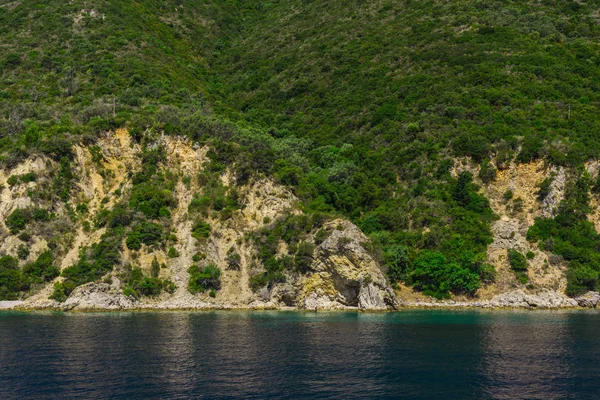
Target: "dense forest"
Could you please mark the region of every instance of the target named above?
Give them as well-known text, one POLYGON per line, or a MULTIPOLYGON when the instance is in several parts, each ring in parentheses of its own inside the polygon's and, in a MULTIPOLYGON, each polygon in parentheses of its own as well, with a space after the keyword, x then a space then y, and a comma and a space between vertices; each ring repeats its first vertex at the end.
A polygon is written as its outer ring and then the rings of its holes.
MULTIPOLYGON (((4 222, 13 234, 26 234, 27 222, 51 219, 53 202, 69 203, 72 186, 73 143, 93 144, 100 133, 125 127, 145 149, 143 170, 135 176, 131 201, 95 218, 97 226, 107 226, 111 230, 73 266, 61 272, 65 280, 55 288, 54 298, 63 299, 79 284, 101 278, 108 269, 124 236, 130 248, 163 240, 168 245, 169 219, 173 201, 162 190, 174 180, 154 168, 164 154, 148 145, 160 134, 181 135, 210 146, 210 164, 201 180, 213 188, 208 197, 193 204, 223 213, 237 208, 235 193, 223 191, 216 177, 230 167, 239 186, 261 175, 291 188, 312 220, 336 216, 348 217, 369 236, 391 282, 401 282, 440 299, 455 294, 471 295, 495 278, 494 268, 486 263, 486 252, 493 239, 490 227, 497 217, 475 182, 492 183, 498 170, 537 159, 572 171, 567 196, 555 218, 538 219, 527 236, 544 250, 562 256, 569 264, 567 294, 576 295, 598 287, 600 237, 588 219, 590 198, 600 192, 600 182, 593 182, 582 167, 586 161, 600 158, 600 51, 600 17, 596 2, 563 0, 514 1, 444 0, 309 1, 161 0, 20 1, 0 0, 0 168, 9 168, 35 154, 44 154, 60 165, 53 182, 44 193, 31 194, 47 204, 46 209, 21 210, 4 222), (479 167, 478 177, 469 172, 450 174, 456 158, 467 157, 479 167)), ((6 292, 16 293, 36 281, 51 280, 59 274, 49 253, 17 274, 15 260, 0 257, 0 275, 6 292)), ((287 219, 261 235, 264 243, 281 238, 299 246, 295 268, 302 268, 302 248, 292 236, 314 228, 287 219)), ((172 289, 172 283, 133 270, 125 279, 132 294, 172 289)), ((267 245, 262 256, 268 271, 251 282, 257 287, 279 278, 288 261, 275 260, 267 245)), ((195 267, 193 290, 215 290, 218 271, 195 267)), ((208 236, 208 228, 199 221, 194 233, 208 236)), ((14 182, 36 177, 20 176, 14 182)))

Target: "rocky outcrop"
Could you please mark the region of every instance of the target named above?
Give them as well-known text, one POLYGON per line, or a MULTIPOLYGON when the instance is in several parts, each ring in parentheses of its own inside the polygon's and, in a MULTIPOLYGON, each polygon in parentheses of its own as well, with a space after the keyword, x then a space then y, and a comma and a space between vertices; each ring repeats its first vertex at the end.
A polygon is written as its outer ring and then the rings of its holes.
POLYGON ((288 283, 277 285, 272 289, 269 297, 275 301, 278 304, 284 305, 288 307, 295 307, 297 304, 298 289, 294 286, 288 283))
POLYGON ((434 308, 514 308, 537 309, 550 309, 573 308, 578 306, 577 301, 554 291, 541 291, 535 294, 527 293, 522 290, 516 290, 498 295, 489 300, 459 301, 448 300, 427 302, 421 301, 409 303, 403 305, 409 307, 434 308))
POLYGON ((554 291, 545 291, 534 294, 530 294, 526 293, 522 290, 516 290, 496 296, 489 301, 489 306, 494 307, 502 307, 547 308, 555 308, 576 307, 577 303, 575 300, 564 296, 554 291))
POLYGON ((318 288, 316 291, 312 292, 306 296, 302 305, 304 309, 317 311, 318 310, 338 310, 348 308, 337 299, 332 300, 330 296, 318 288))
POLYGON ((65 310, 92 310, 96 309, 103 310, 121 310, 134 308, 136 302, 133 297, 126 296, 119 290, 114 289, 110 285, 103 283, 90 283, 77 287, 61 307, 65 310))
POLYGON ((581 296, 575 297, 574 299, 580 307, 591 308, 597 308, 597 307, 600 302, 600 293, 593 291, 591 291, 581 296))
MULTIPOLYGON (((359 309, 364 310, 385 310, 389 308, 389 304, 386 304, 385 298, 381 295, 386 296, 387 292, 383 291, 378 287, 372 283, 366 284, 361 284, 360 289, 358 296, 358 305, 359 309)), ((388 300, 389 303, 389 297, 388 300)))
POLYGON ((0 310, 8 310, 19 306, 23 304, 25 302, 21 301, 0 301, 0 310))
POLYGON ((362 310, 378 310, 393 309, 397 307, 398 303, 393 291, 389 286, 384 273, 378 264, 363 246, 369 240, 354 224, 344 220, 337 220, 328 222, 323 228, 330 234, 314 251, 312 268, 314 273, 304 279, 301 297, 304 309, 335 308, 334 303, 348 307, 356 307, 362 310))
POLYGON ((543 199, 542 204, 542 208, 541 213, 543 218, 553 218, 556 214, 560 203, 564 197, 564 193, 567 179, 565 169, 561 167, 557 169, 554 173, 554 177, 552 181, 548 195, 543 199))

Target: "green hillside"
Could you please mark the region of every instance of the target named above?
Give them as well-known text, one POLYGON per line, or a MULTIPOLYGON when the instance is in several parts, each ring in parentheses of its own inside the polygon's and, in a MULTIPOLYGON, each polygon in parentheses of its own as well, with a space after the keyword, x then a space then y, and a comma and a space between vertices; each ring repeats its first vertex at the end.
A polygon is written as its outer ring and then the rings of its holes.
MULTIPOLYGON (((223 0, 147 1, 0 1, 0 146, 2 167, 10 167, 34 153, 45 153, 67 165, 70 155, 68 143, 92 143, 100 132, 126 126, 142 144, 161 132, 184 135, 213 147, 211 169, 216 174, 233 165, 239 185, 263 173, 292 188, 307 212, 347 216, 373 239, 374 251, 388 267, 390 280, 404 282, 440 298, 452 293, 470 295, 494 277, 493 268, 485 264, 487 246, 493 241, 489 225, 497 218, 467 172, 454 179, 449 172, 456 157, 468 156, 481 166, 481 181, 492 184, 497 169, 538 159, 573 170, 570 193, 586 192, 562 207, 557 219, 538 221, 530 238, 570 261, 570 295, 597 287, 599 266, 595 253, 599 240, 586 240, 594 229, 585 219, 589 205, 588 191, 598 187, 581 171, 584 161, 600 158, 599 109, 600 56, 599 52, 600 16, 595 2, 547 0, 537 1, 351 1, 276 0, 268 2, 223 0)), ((62 201, 68 201, 69 185, 61 185, 62 201)))

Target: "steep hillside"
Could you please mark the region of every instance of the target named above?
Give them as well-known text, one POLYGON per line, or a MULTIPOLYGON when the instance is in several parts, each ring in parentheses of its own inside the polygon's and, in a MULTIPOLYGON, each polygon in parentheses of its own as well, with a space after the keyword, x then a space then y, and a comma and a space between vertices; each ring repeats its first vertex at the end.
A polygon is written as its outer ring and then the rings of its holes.
POLYGON ((402 300, 428 302, 430 298, 481 301, 516 290, 578 296, 600 286, 598 212, 598 96, 600 16, 593 1, 352 1, 320 2, 301 0, 261 2, 213 1, 0 1, 0 167, 2 235, 0 277, 0 300, 27 297, 32 304, 45 304, 49 296, 64 305, 117 294, 118 302, 174 307, 189 304, 249 305, 290 304, 309 308, 323 304, 381 308, 395 306, 391 286, 402 300))
POLYGON ((396 300, 379 265, 364 248, 369 241, 353 224, 342 220, 329 220, 323 215, 306 216, 298 208, 298 201, 289 191, 267 179, 252 180, 243 186, 232 183, 229 171, 211 172, 206 147, 197 146, 184 139, 161 136, 145 147, 132 142, 128 131, 121 129, 98 138, 94 147, 75 146, 70 182, 72 195, 68 201, 52 197, 61 165, 41 156, 0 174, 0 183, 3 187, 0 216, 8 230, 2 232, 2 284, 0 293, 4 299, 26 299, 25 307, 78 309, 97 308, 258 308, 287 306, 312 309, 323 308, 358 307, 362 309, 384 309, 397 307, 396 300))

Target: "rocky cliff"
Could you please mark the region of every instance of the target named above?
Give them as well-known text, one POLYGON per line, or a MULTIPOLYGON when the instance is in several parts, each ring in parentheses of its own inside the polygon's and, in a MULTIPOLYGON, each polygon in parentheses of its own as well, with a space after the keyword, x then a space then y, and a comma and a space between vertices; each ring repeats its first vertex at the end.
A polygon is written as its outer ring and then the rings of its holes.
MULTIPOLYGON (((253 308, 345 309, 378 310, 394 309, 399 305, 381 267, 365 247, 370 240, 350 221, 336 219, 324 221, 321 226, 306 233, 304 241, 311 244, 310 264, 306 271, 287 270, 283 272, 285 279, 251 289, 250 279, 265 270, 256 256, 259 250, 251 237, 256 232, 267 229, 288 215, 303 215, 292 192, 265 178, 259 178, 238 186, 226 168, 219 176, 222 191, 234 190, 238 205, 227 215, 213 211, 203 214, 210 234, 203 238, 193 233, 195 220, 190 204, 207 192, 199 176, 208 163, 207 148, 198 147, 185 140, 169 137, 160 137, 151 145, 164 147, 166 158, 157 166, 162 173, 172 174, 176 183, 170 192, 174 199, 169 219, 168 234, 163 235, 163 242, 134 249, 125 243, 120 247, 118 259, 109 271, 98 279, 78 286, 61 302, 51 299, 55 283, 64 281, 62 274, 47 282, 34 284, 21 294, 22 302, 16 303, 25 308, 55 308, 68 310, 149 308, 156 309, 253 308), (149 296, 127 294, 123 270, 138 268, 145 275, 150 276, 153 262, 161 265, 157 278, 174 283, 174 290, 149 296), (190 274, 188 270, 193 264, 217 266, 220 272, 217 290, 191 293, 189 289, 190 274), (315 244, 317 231, 326 239, 315 244)), ((35 195, 50 185, 59 165, 50 159, 40 158, 26 161, 9 170, 0 171, 1 197, 0 220, 5 221, 17 210, 34 208, 49 210, 52 216, 48 221, 34 221, 28 225, 26 231, 12 232, 6 224, 2 225, 0 254, 21 258, 20 268, 34 262, 41 254, 50 249, 54 255, 54 262, 60 273, 77 263, 82 253, 102 240, 110 227, 98 224, 99 217, 119 204, 130 202, 134 175, 144 167, 140 161, 143 153, 141 146, 133 141, 125 129, 100 137, 95 146, 76 146, 74 168, 75 180, 70 200, 64 201, 35 195), (8 181, 29 174, 35 175, 35 179, 25 183, 8 181), (22 256, 23 247, 27 249, 27 257, 22 256)), ((287 255, 286 243, 280 240, 281 255, 287 255)), ((154 219, 157 224, 165 224, 165 219, 154 219)))
MULTIPOLYGON (((71 196, 62 200, 45 194, 60 167, 56 161, 45 158, 29 159, 8 170, 0 170, 0 220, 4 221, 0 233, 0 254, 20 259, 19 266, 24 271, 50 249, 58 272, 49 280, 34 279, 15 303, 3 303, 3 307, 44 308, 71 310, 266 308, 390 310, 403 306, 554 307, 597 306, 597 295, 592 293, 573 300, 564 296, 566 263, 560 258, 547 253, 524 239, 536 216, 552 216, 564 195, 565 170, 548 169, 541 163, 513 165, 499 172, 493 184, 479 183, 498 219, 492 226, 494 240, 488 251, 488 261, 496 267, 496 281, 480 289, 474 298, 456 297, 450 301, 437 301, 402 285, 392 286, 368 237, 350 221, 331 217, 299 230, 286 239, 276 238, 276 255, 266 259, 258 237, 281 228, 279 222, 292 215, 302 221, 303 213, 295 196, 287 189, 266 178, 253 178, 240 185, 227 167, 215 174, 217 181, 207 182, 205 171, 210 164, 209 149, 180 138, 161 136, 143 146, 133 140, 126 129, 103 135, 94 146, 79 145, 75 149, 71 196), (165 156, 152 166, 170 179, 172 185, 162 193, 170 199, 171 208, 150 222, 165 229, 160 238, 134 246, 122 236, 117 256, 103 275, 81 282, 62 299, 56 295, 56 287, 70 278, 64 271, 76 265, 80 268, 86 253, 118 231, 98 221, 122 204, 132 204, 136 175, 151 167, 143 162, 145 150, 163 148, 165 156), (25 230, 17 231, 6 222, 16 210, 48 210, 50 217, 31 221, 25 230), (510 268, 507 253, 511 248, 529 254, 527 283, 520 282, 510 268), (235 197, 235 207, 212 206, 198 214, 195 209, 216 186, 227 199, 235 197), (203 290, 192 290, 190 268, 195 264, 200 272, 205 266, 214 266, 219 272, 218 279, 198 278, 203 290), (280 260, 283 266, 290 259, 300 266, 300 244, 309 251, 301 256, 303 268, 281 267, 274 276, 268 264, 280 260), (553 180, 543 202, 535 200, 539 182, 552 175, 553 180), (154 281, 144 278, 134 291, 131 271, 138 271, 139 278, 153 276, 154 281), (144 286, 156 282, 169 289, 147 292, 144 286), (205 223, 206 234, 198 234, 199 215, 205 223)), ((476 172, 468 161, 463 160, 454 167, 454 174, 469 168, 476 172)))

